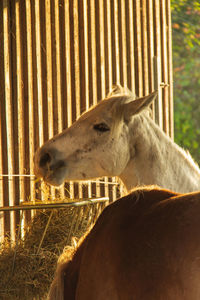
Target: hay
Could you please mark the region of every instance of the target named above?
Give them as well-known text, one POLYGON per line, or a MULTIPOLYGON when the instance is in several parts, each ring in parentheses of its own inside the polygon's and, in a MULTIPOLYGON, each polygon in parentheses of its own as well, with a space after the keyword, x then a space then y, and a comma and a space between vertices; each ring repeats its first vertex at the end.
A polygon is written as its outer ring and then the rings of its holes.
POLYGON ((86 208, 70 208, 64 209, 47 211, 40 211, 34 218, 30 225, 26 228, 24 238, 20 238, 15 245, 11 245, 6 239, 0 249, 0 299, 5 300, 19 300, 45 299, 48 290, 53 278, 58 257, 62 252, 64 247, 71 244, 71 238, 72 236, 78 239, 83 235, 91 224, 92 220, 88 222, 88 217, 86 208), (51 218, 47 229, 46 227, 50 217, 51 215, 51 218), (46 228, 46 232, 44 236, 45 227, 46 228))

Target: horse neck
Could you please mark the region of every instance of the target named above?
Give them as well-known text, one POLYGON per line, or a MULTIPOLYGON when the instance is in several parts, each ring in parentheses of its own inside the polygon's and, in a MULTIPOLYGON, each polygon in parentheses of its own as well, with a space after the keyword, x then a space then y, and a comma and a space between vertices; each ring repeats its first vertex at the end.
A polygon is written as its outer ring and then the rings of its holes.
POLYGON ((130 134, 130 159, 123 173, 119 176, 128 190, 138 185, 144 185, 155 184, 165 188, 171 189, 171 190, 182 193, 194 191, 200 189, 200 170, 189 155, 169 138, 146 114, 142 113, 133 119, 129 126, 130 134))

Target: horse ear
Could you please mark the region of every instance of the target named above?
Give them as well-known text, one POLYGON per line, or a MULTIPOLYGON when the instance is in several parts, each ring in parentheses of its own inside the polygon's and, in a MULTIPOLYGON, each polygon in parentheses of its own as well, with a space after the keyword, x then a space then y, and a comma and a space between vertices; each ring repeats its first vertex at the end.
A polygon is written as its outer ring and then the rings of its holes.
POLYGON ((150 95, 139 98, 130 102, 126 104, 125 105, 125 111, 124 109, 125 115, 125 119, 129 119, 132 115, 140 113, 143 110, 152 103, 155 99, 157 96, 158 92, 157 90, 150 94, 150 95))

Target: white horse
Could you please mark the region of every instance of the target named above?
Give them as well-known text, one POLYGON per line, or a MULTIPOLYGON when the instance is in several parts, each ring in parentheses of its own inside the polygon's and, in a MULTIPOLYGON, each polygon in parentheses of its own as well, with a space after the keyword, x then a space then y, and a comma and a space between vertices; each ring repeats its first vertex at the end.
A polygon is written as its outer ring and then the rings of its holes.
POLYGON ((66 181, 73 180, 71 181, 87 180, 104 176, 117 176, 121 179, 128 190, 139 185, 147 185, 156 184, 161 187, 184 193, 200 189, 200 170, 189 155, 169 138, 155 123, 149 116, 146 109, 157 96, 157 90, 148 96, 146 96, 135 100, 130 91, 118 88, 105 99, 85 113, 71 126, 45 143, 42 147, 37 150, 35 157, 35 174, 40 177, 43 177, 45 181, 53 185, 59 185, 66 181))

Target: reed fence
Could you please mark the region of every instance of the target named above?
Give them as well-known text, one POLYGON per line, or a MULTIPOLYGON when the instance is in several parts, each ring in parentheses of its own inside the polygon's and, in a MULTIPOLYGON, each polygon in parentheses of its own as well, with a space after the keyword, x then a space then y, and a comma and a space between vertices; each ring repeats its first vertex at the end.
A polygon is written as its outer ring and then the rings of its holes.
MULTIPOLYGON (((162 83, 170 84, 166 89, 159 88, 159 94, 158 99, 152 108, 152 116, 164 131, 173 138, 173 104, 171 30, 170 0, 0 0, 0 7, 0 183, 0 206, 15 206, 25 201, 30 200, 52 198, 77 198, 108 197, 115 200, 120 193, 120 186, 115 183, 115 179, 104 178, 99 182, 90 182, 83 184, 66 183, 59 191, 51 188, 49 193, 44 183, 35 182, 33 160, 35 150, 51 137, 73 123, 80 114, 105 96, 111 89, 113 85, 119 83, 130 88, 137 96, 147 95, 162 83)), ((14 240, 17 225, 20 219, 20 212, 0 212, 0 237, 9 232, 14 240)), ((32 212, 28 211, 24 213, 24 223, 31 219, 32 212)))

